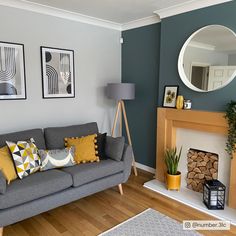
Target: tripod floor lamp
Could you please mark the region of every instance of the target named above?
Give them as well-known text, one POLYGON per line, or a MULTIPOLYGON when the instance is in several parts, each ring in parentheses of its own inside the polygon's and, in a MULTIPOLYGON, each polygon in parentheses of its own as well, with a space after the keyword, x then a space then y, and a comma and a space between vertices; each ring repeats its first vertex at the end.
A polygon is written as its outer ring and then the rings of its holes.
MULTIPOLYGON (((124 100, 131 100, 135 99, 135 85, 131 83, 110 83, 107 85, 106 92, 108 97, 117 101, 117 107, 112 130, 112 135, 114 138, 116 128, 118 121, 118 117, 119 119, 119 135, 122 136, 122 122, 124 117, 124 119, 125 127, 129 145, 132 147, 132 143, 129 129, 124 100)), ((134 155, 133 153, 133 167, 135 176, 137 176, 137 172, 134 155)))

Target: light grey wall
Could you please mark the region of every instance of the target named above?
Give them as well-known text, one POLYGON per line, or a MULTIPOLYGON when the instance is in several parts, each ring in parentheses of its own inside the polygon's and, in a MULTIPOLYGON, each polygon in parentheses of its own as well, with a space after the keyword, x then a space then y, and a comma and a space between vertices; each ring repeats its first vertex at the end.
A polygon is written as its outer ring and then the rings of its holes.
POLYGON ((26 75, 27 91, 27 100, 23 101, 0 101, 0 133, 20 130, 28 128, 67 125, 93 121, 97 121, 101 131, 109 131, 112 123, 114 108, 114 102, 107 99, 104 95, 104 86, 109 82, 121 82, 121 46, 119 42, 121 32, 113 30, 58 18, 17 9, 0 6, 0 10, 0 41, 23 43, 25 47, 26 75), (75 58, 76 98, 58 99, 42 99, 41 67, 40 54, 40 46, 44 46, 73 49, 75 52, 75 58))

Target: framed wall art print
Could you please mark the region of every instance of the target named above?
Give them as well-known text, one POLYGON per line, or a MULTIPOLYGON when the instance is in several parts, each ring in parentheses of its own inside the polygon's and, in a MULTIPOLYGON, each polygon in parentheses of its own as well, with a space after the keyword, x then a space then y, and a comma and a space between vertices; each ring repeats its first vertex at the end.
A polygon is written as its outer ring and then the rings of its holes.
POLYGON ((175 85, 174 86, 170 85, 166 85, 164 88, 163 105, 163 107, 166 107, 175 108, 176 104, 176 98, 177 100, 179 86, 175 85))
POLYGON ((41 47, 41 52, 42 74, 43 94, 43 98, 71 98, 75 97, 75 89, 74 66, 74 52, 73 50, 54 48, 45 47, 41 47))
POLYGON ((0 42, 0 100, 9 100, 22 99, 26 99, 26 92, 25 71, 24 44, 21 44, 4 42, 0 42))

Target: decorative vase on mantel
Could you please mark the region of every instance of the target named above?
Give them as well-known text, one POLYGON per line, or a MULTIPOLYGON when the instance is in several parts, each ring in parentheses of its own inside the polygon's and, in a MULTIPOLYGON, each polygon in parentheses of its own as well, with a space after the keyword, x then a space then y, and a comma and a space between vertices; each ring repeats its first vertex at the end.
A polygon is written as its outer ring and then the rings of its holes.
POLYGON ((178 95, 176 102, 176 108, 179 109, 183 109, 184 103, 184 97, 182 95, 178 95))

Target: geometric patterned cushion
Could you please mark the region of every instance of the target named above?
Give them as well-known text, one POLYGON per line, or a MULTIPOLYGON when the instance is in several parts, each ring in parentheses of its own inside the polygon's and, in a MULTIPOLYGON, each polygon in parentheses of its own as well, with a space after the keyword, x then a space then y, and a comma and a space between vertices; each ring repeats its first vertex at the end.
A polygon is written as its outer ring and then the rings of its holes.
POLYGON ((38 154, 39 154, 41 160, 41 164, 40 171, 43 171, 56 168, 59 168, 72 166, 76 164, 74 158, 75 148, 73 145, 72 147, 63 149, 51 150, 38 150, 38 154))
POLYGON ((30 140, 26 141, 19 141, 15 143, 15 142, 6 141, 7 144, 11 152, 13 158, 17 173, 20 179, 21 179, 39 170, 41 163, 40 158, 37 153, 38 152, 38 148, 37 148, 33 139, 32 137, 30 140))

